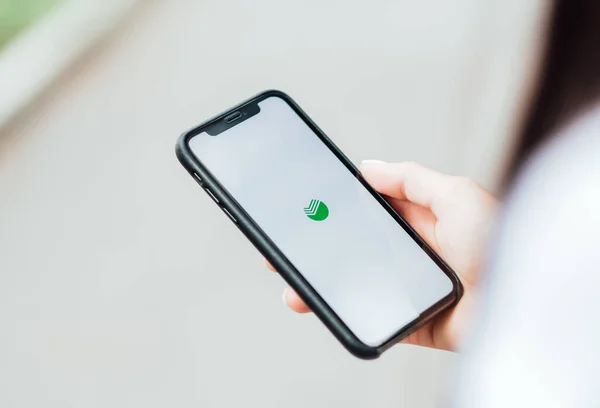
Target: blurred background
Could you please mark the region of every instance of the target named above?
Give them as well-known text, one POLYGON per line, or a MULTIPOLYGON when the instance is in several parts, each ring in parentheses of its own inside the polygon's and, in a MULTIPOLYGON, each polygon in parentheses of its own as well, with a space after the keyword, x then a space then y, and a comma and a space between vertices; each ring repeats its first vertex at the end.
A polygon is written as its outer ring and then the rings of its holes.
POLYGON ((457 355, 407 346, 395 347, 376 362, 362 362, 349 355, 314 317, 294 315, 280 302, 283 280, 266 270, 259 255, 178 164, 173 151, 176 137, 191 126, 266 88, 278 88, 290 94, 352 160, 418 161, 442 171, 470 176, 490 189, 496 189, 540 42, 544 0, 363 1, 185 0, 0 0, 0 406, 5 407, 299 407, 434 407, 443 399, 457 355))

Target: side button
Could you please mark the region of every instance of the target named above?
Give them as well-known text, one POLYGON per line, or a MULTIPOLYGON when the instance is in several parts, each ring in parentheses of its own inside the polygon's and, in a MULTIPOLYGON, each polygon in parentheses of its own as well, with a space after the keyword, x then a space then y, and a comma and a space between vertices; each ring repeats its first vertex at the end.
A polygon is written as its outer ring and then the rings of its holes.
POLYGON ((226 208, 222 207, 222 209, 234 223, 237 223, 237 221, 233 216, 226 208))
POLYGON ((193 176, 197 181, 201 186, 203 184, 202 180, 198 174, 194 172, 193 175, 193 176))
POLYGON ((214 195, 208 188, 205 188, 206 191, 211 198, 217 203, 219 203, 219 201, 214 195))

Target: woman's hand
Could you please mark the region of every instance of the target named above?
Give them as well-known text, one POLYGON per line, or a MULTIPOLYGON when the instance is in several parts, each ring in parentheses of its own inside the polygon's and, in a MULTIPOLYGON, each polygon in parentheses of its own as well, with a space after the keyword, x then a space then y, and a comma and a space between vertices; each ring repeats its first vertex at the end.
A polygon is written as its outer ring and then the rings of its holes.
MULTIPOLYGON (((396 163, 392 164, 376 161, 364 161, 361 166, 361 173, 374 189, 383 195, 417 232, 457 273, 464 287, 463 297, 455 307, 404 339, 403 343, 448 350, 453 350, 463 332, 472 308, 474 292, 478 281, 478 273, 482 250, 493 222, 497 201, 491 194, 469 179, 442 174, 415 163, 396 163)), ((296 312, 303 313, 311 311, 291 288, 287 288, 283 295, 285 303, 296 312)))

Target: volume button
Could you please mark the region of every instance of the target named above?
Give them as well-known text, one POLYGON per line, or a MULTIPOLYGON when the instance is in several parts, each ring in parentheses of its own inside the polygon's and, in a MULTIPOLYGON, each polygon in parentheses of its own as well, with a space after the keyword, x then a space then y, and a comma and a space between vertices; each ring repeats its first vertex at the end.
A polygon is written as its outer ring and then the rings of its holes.
POLYGON ((192 175, 194 179, 197 183, 199 185, 203 188, 204 188, 204 185, 202 180, 197 173, 192 173, 192 175))
POLYGON ((217 203, 219 203, 219 201, 214 195, 211 191, 210 189, 206 188, 205 189, 205 190, 212 199, 217 203))
POLYGON ((222 207, 222 209, 234 223, 237 223, 237 221, 229 211, 224 207, 222 207))

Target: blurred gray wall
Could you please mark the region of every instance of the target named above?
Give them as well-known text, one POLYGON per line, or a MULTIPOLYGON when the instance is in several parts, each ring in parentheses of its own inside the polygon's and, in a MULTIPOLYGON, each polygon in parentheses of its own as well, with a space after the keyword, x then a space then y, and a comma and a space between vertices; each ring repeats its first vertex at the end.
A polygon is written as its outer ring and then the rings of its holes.
POLYGON ((389 161, 416 160, 441 170, 466 174, 493 188, 506 152, 538 39, 539 11, 544 2, 459 0, 453 1, 224 1, 158 0, 147 2, 100 47, 75 66, 47 96, 0 134, 0 406, 5 407, 344 407, 432 407, 438 403, 456 357, 448 353, 398 345, 377 362, 362 362, 350 356, 312 315, 296 316, 280 302, 284 282, 265 268, 259 255, 178 164, 173 153, 174 140, 183 130, 265 88, 279 88, 291 94, 353 160, 380 159, 389 161))

